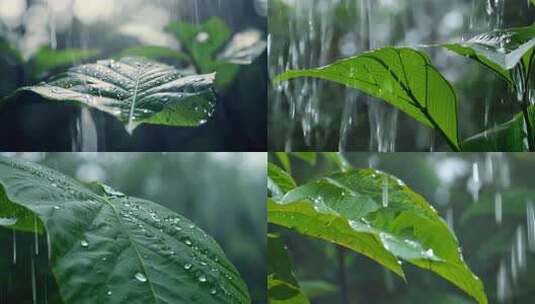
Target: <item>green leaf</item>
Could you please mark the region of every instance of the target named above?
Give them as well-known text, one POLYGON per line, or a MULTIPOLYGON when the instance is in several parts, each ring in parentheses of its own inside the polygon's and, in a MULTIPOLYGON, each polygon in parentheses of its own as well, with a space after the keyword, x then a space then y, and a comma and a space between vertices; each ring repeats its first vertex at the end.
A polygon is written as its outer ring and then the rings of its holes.
POLYGON ((322 155, 326 158, 340 171, 347 171, 351 169, 352 169, 352 167, 348 160, 345 157, 341 152, 323 152, 322 155))
POLYGON ((511 70, 520 63, 523 62, 524 73, 528 73, 535 43, 535 26, 507 29, 500 29, 478 35, 465 42, 454 44, 445 44, 444 47, 456 53, 470 58, 486 66, 495 72, 510 84, 514 84, 514 79, 511 70))
POLYGON ((296 186, 296 184, 292 177, 285 171, 279 167, 274 164, 270 162, 268 165, 268 189, 274 198, 279 198, 283 195, 289 191, 294 189, 296 186))
POLYGON ((277 157, 283 168, 288 172, 292 171, 291 170, 291 166, 290 162, 289 153, 283 152, 275 152, 275 154, 277 157))
POLYGON ((299 285, 292 271, 293 267, 285 245, 279 237, 268 233, 268 304, 308 304, 309 301, 300 289, 299 285))
MULTIPOLYGON (((522 113, 518 113, 513 119, 503 124, 494 127, 490 129, 467 139, 461 144, 461 150, 465 152, 489 152, 494 151, 501 152, 505 151, 514 152, 529 151, 525 121, 524 117, 522 113)), ((535 106, 530 106, 528 110, 532 125, 535 125, 535 106)))
POLYGON ((200 75, 192 75, 187 72, 177 70, 174 67, 139 57, 125 57, 119 61, 111 60, 101 60, 94 64, 89 64, 73 67, 65 73, 52 78, 49 82, 34 86, 21 88, 9 100, 14 100, 21 92, 32 92, 37 94, 47 101, 78 105, 96 109, 105 112, 114 116, 124 124, 130 133, 142 123, 172 126, 195 127, 204 124, 213 114, 215 107, 215 94, 213 88, 214 74, 200 75))
POLYGON ((401 267, 401 259, 421 268, 430 270, 446 279, 474 298, 480 303, 487 303, 482 282, 473 274, 465 263, 460 252, 458 241, 447 225, 426 200, 393 176, 370 169, 364 169, 339 173, 308 183, 289 192, 279 201, 268 200, 268 222, 292 229, 302 234, 325 240, 349 248, 370 258, 403 277, 404 273, 401 267))
POLYGON ((316 164, 317 153, 315 152, 291 152, 290 155, 303 161, 307 163, 312 166, 316 164))
POLYGON ((428 56, 421 52, 407 48, 395 48, 387 47, 358 55, 321 68, 297 71, 291 70, 279 75, 275 80, 275 84, 291 79, 301 77, 310 77, 323 79, 336 82, 362 91, 377 98, 384 100, 420 122, 441 132, 452 148, 458 150, 457 111, 457 97, 451 85, 432 64, 428 56))
POLYGON ((35 55, 32 59, 33 65, 32 74, 35 79, 42 77, 45 73, 54 69, 71 65, 73 62, 82 61, 96 57, 100 54, 99 50, 86 49, 88 50, 80 49, 70 49, 54 50, 48 47, 42 47, 35 55))
POLYGON ((214 59, 218 51, 222 49, 224 45, 231 37, 232 33, 230 29, 223 20, 217 17, 212 17, 203 24, 199 25, 176 21, 168 24, 165 31, 175 35, 195 62, 198 68, 200 73, 207 73, 214 72, 214 59))
MULTIPOLYGON (((153 303, 250 303, 250 299, 245 285, 234 266, 228 261, 219 245, 192 222, 168 209, 150 201, 127 196, 105 185, 100 185, 101 191, 93 191, 72 179, 50 169, 31 163, 0 157, 0 184, 1 188, 0 212, 14 216, 23 215, 9 206, 15 205, 26 210, 30 217, 35 216, 45 229, 50 245, 51 266, 64 303, 122 303, 126 302, 153 303)), ((9 226, 14 230, 22 227, 9 226)))
POLYGON ((166 26, 166 31, 176 36, 179 41, 192 59, 195 66, 200 73, 207 73, 216 72, 218 76, 216 80, 216 86, 225 88, 230 85, 236 77, 239 71, 239 66, 236 64, 250 64, 259 56, 263 53, 267 45, 266 41, 262 39, 262 35, 260 31, 252 29, 237 33, 233 37, 231 29, 227 26, 223 20, 217 17, 212 17, 204 23, 199 25, 181 22, 172 22, 166 26))
POLYGON ((143 57, 155 60, 166 59, 168 58, 183 62, 188 62, 191 60, 188 55, 176 50, 171 49, 166 47, 156 46, 137 46, 124 49, 115 57, 119 59, 123 57, 132 56, 136 56, 143 57))

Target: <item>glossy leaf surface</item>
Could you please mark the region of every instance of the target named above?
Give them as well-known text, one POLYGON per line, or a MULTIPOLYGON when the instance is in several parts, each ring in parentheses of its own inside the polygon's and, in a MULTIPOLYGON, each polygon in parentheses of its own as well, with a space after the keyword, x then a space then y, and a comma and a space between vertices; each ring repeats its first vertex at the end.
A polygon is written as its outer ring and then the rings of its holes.
POLYGON ((245 285, 234 266, 230 263, 217 243, 191 221, 162 206, 146 200, 127 196, 105 185, 94 184, 91 189, 66 176, 50 169, 31 163, 0 157, 0 218, 16 219, 16 223, 0 220, 2 225, 12 229, 31 231, 34 217, 39 222, 38 231, 43 234, 45 230, 50 243, 50 256, 52 271, 65 303, 193 303, 250 303, 250 299, 245 285))

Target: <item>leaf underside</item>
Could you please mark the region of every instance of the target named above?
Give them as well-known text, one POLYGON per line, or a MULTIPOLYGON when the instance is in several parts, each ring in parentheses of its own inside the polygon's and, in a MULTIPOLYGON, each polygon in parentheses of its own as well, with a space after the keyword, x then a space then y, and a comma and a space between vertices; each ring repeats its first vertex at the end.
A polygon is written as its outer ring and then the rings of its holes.
POLYGON ((6 226, 14 230, 33 231, 34 220, 40 221, 39 227, 44 227, 49 240, 52 270, 65 303, 123 303, 127 302, 148 303, 250 303, 250 299, 245 285, 234 266, 228 261, 218 244, 192 222, 168 209, 150 201, 126 196, 104 185, 99 185, 101 191, 91 190, 70 178, 50 169, 31 163, 0 157, 0 218, 14 218, 17 222, 6 226))
POLYGON ((444 47, 458 54, 472 59, 486 66, 510 84, 514 84, 514 78, 511 70, 519 64, 523 64, 524 73, 529 73, 531 57, 533 54, 533 47, 535 47, 535 26, 526 27, 507 29, 500 29, 478 35, 465 42, 453 44, 445 44, 444 47))
POLYGON ((204 124, 213 114, 215 107, 215 95, 213 88, 215 74, 199 75, 192 75, 168 65, 149 60, 141 57, 125 57, 118 61, 112 60, 102 60, 95 63, 72 67, 66 73, 56 76, 46 83, 34 86, 21 88, 9 100, 13 99, 21 92, 29 91, 39 95, 48 101, 79 105, 99 110, 115 116, 131 131, 142 123, 172 126, 189 127, 195 127, 204 124))
POLYGON ((425 199, 413 191, 396 178, 378 171, 367 169, 340 173, 308 183, 288 192, 278 201, 268 199, 268 222, 294 230, 302 234, 325 240, 340 245, 367 256, 404 278, 401 261, 405 261, 424 269, 429 269, 452 283, 474 298, 480 303, 487 303, 482 283, 470 270, 463 260, 456 237, 425 199))
POLYGON ((458 148, 457 115, 457 97, 451 85, 432 64, 428 56, 421 52, 407 48, 396 48, 388 47, 361 54, 351 58, 341 60, 327 66, 319 68, 299 71, 291 70, 279 75, 274 82, 279 83, 293 78, 306 77, 318 78, 336 82, 362 91, 372 96, 385 101, 394 106, 425 125, 440 130, 453 148, 458 148))

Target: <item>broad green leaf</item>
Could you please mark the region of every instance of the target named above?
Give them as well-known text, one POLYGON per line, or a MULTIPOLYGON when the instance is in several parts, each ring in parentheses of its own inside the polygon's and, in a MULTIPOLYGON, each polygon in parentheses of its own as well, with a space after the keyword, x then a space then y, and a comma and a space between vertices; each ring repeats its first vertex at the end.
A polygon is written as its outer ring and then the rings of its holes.
POLYGON ((395 48, 387 47, 358 55, 350 58, 341 60, 324 67, 300 71, 290 70, 276 77, 275 83, 301 77, 310 77, 323 79, 336 82, 362 91, 377 98, 385 101, 399 109, 420 122, 441 132, 452 148, 458 150, 457 111, 457 97, 451 85, 432 64, 428 56, 421 52, 407 48, 395 48))
POLYGON ((309 302, 307 298, 300 289, 299 285, 292 271, 293 267, 285 245, 279 237, 268 233, 268 304, 308 304, 309 302))
POLYGON ((520 63, 523 62, 524 74, 529 71, 531 59, 535 45, 535 26, 515 28, 510 29, 496 30, 478 35, 465 42, 454 44, 445 44, 444 47, 456 53, 470 58, 486 66, 495 72, 510 84, 514 84, 514 78, 511 70, 520 63))
MULTIPOLYGON (((100 185, 100 191, 93 191, 76 181, 53 170, 31 163, 0 157, 0 212, 5 216, 25 221, 25 217, 34 217, 44 228, 49 241, 51 267, 64 303, 123 303, 127 302, 148 303, 250 303, 250 299, 245 285, 234 266, 229 262, 216 242, 192 222, 168 209, 150 201, 127 196, 105 185, 100 185), (13 209, 13 205, 18 206, 19 210, 13 209)), ((23 229, 17 224, 10 229, 23 229)))
POLYGON ((166 59, 168 58, 173 59, 180 61, 188 62, 191 60, 188 55, 187 55, 182 52, 165 47, 157 46, 137 46, 136 47, 132 47, 122 50, 115 58, 121 59, 119 58, 130 56, 136 56, 143 57, 155 60, 166 59))
MULTIPOLYGON (((518 113, 513 119, 503 124, 494 127, 479 134, 473 136, 465 140, 461 145, 461 150, 465 152, 486 152, 493 151, 502 152, 506 151, 511 152, 529 151, 525 121, 524 117, 522 113, 518 113)), ((528 110, 531 118, 532 125, 535 124, 535 106, 530 106, 528 110)))
POLYGON ((140 57, 126 57, 118 61, 112 60, 101 60, 94 64, 89 64, 73 67, 66 72, 53 78, 48 82, 34 86, 21 88, 7 101, 15 99, 17 95, 23 92, 32 92, 37 94, 47 101, 78 105, 96 109, 112 115, 121 121, 131 133, 137 126, 144 123, 173 126, 192 127, 204 124, 213 114, 215 107, 215 94, 213 88, 215 74, 199 75, 192 75, 178 70, 171 66, 153 61, 140 57))
POLYGON ((474 298, 480 303, 487 303, 482 282, 473 274, 465 263, 460 252, 458 241, 445 222, 425 199, 393 176, 370 169, 364 169, 339 173, 308 183, 289 192, 279 201, 268 200, 268 221, 297 231, 302 234, 325 240, 348 248, 371 258, 404 278, 401 261, 406 261, 421 268, 430 270, 446 279, 474 298))
POLYGON ((80 49, 70 49, 54 50, 48 47, 42 47, 31 60, 33 64, 32 74, 34 78, 38 78, 47 72, 56 68, 69 66, 74 62, 78 62, 93 58, 99 55, 101 51, 97 50, 87 49, 88 50, 80 49))
POLYGON ((270 192, 272 197, 279 198, 289 191, 294 189, 296 186, 296 184, 292 177, 285 171, 279 167, 274 164, 270 162, 268 165, 268 189, 270 192))

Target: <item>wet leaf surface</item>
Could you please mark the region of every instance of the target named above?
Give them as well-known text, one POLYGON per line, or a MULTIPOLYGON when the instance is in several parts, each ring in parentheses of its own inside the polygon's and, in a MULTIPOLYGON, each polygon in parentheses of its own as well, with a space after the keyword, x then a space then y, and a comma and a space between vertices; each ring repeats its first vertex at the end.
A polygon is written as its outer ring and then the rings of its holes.
POLYGON ((481 303, 488 303, 482 283, 471 271, 463 260, 458 241, 445 222, 424 198, 412 190, 395 177, 373 169, 363 169, 339 173, 307 183, 288 192, 279 200, 268 199, 268 222, 297 231, 305 235, 325 240, 345 247, 369 257, 404 278, 401 261, 406 261, 421 268, 429 270, 448 280, 481 303))
POLYGON ((409 48, 392 48, 388 47, 364 53, 353 57, 341 60, 327 66, 308 70, 290 70, 280 75, 274 80, 275 84, 295 78, 310 77, 323 79, 339 83, 362 91, 372 96, 385 101, 399 109, 420 122, 441 132, 452 148, 458 149, 457 112, 457 97, 451 85, 433 65, 426 54, 409 48))
POLYGON ((99 61, 93 64, 88 64, 72 67, 68 71, 53 78, 49 81, 35 86, 21 88, 12 96, 2 102, 7 102, 16 98, 19 93, 29 91, 37 94, 47 101, 79 105, 100 110, 114 116, 122 122, 130 132, 142 123, 182 127, 194 127, 204 124, 214 113, 216 97, 213 88, 215 74, 197 75, 178 70, 171 66, 153 61, 140 57, 126 57, 118 61, 112 59, 99 61))
POLYGON ((0 157, 0 218, 18 218, 14 226, 12 221, 1 221, 0 224, 16 230, 32 231, 33 223, 26 220, 35 216, 39 222, 38 231, 46 233, 50 241, 50 259, 54 275, 65 303, 123 303, 127 302, 146 303, 250 303, 247 288, 233 265, 228 261, 219 245, 209 236, 192 222, 168 209, 152 202, 128 196, 105 185, 97 184, 87 187, 60 173, 33 163, 0 157))

